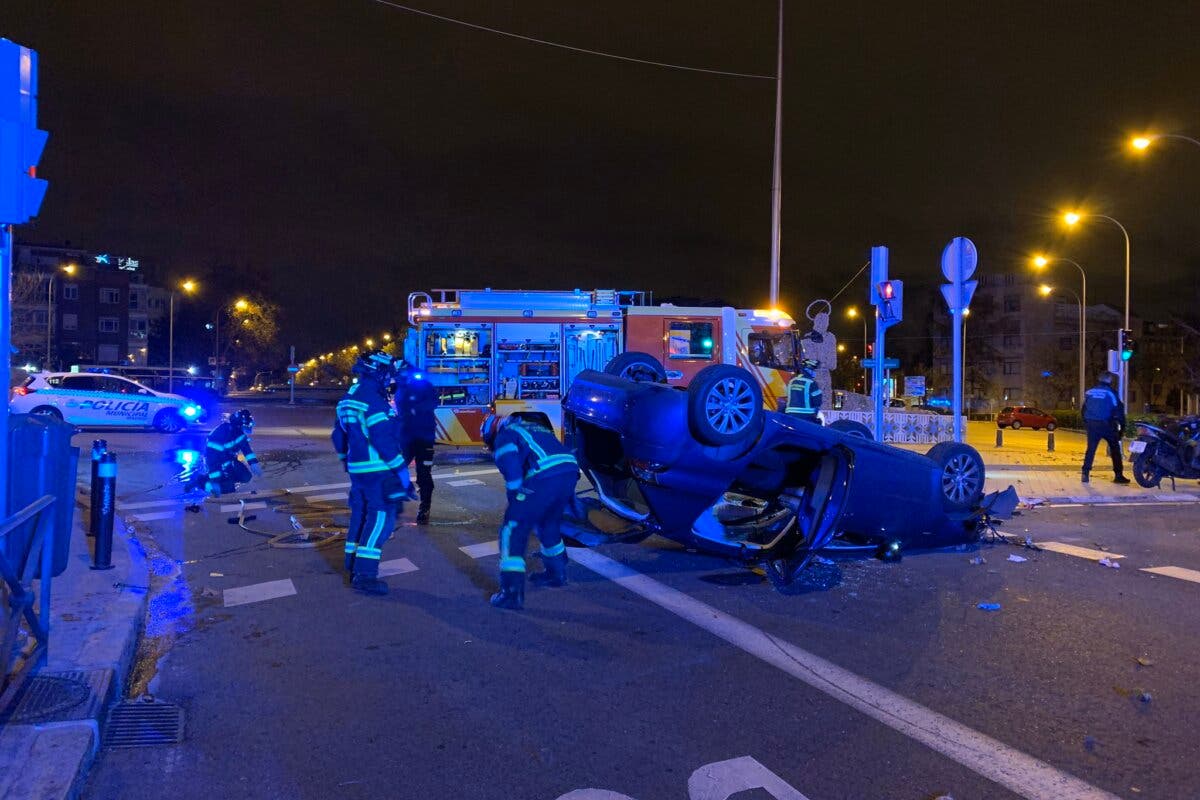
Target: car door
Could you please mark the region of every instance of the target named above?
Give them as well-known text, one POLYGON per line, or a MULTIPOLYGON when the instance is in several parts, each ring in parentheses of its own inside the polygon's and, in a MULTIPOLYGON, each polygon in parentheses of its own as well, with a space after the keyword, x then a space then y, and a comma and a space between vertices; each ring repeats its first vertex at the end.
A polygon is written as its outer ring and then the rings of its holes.
POLYGON ((100 382, 101 389, 105 396, 103 412, 108 424, 121 425, 151 425, 153 414, 161 403, 151 391, 128 379, 116 376, 102 376, 100 382))
POLYGON ((62 377, 58 406, 65 420, 73 424, 85 426, 103 424, 102 412, 96 408, 98 402, 102 404, 101 385, 101 376, 89 374, 75 374, 62 377))

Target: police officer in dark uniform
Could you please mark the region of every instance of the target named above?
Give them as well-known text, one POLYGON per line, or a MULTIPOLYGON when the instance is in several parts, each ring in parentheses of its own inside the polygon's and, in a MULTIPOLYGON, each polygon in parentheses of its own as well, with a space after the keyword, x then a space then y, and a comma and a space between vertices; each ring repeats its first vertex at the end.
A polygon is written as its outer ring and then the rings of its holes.
POLYGON ((788 383, 788 394, 785 409, 786 414, 819 424, 820 420, 818 416, 823 400, 822 391, 815 377, 814 371, 819 364, 816 360, 805 358, 800 365, 800 372, 788 383))
POLYGON ((499 421, 494 415, 486 421, 481 432, 484 442, 491 450, 506 485, 508 504, 499 536, 500 570, 500 591, 492 596, 490 602, 495 607, 519 610, 523 607, 526 566, 524 556, 529 534, 535 530, 541 543, 541 556, 545 569, 531 578, 536 585, 565 586, 567 557, 560 531, 561 519, 568 504, 573 500, 580 471, 575 458, 540 419, 511 415, 499 421))
POLYGON ((231 414, 211 432, 207 440, 205 462, 208 472, 205 488, 208 492, 216 496, 234 491, 238 484, 249 482, 252 474, 261 475, 262 471, 249 439, 255 423, 249 409, 242 409, 231 414), (239 453, 245 460, 244 465, 239 458, 239 453))
POLYGON ((431 382, 420 372, 405 364, 401 368, 395 396, 395 402, 401 437, 401 448, 406 460, 405 466, 415 461, 417 482, 420 493, 420 503, 416 519, 417 524, 428 524, 434 483, 432 476, 436 430, 435 410, 438 403, 437 392, 431 382))
POLYGON ((395 360, 381 350, 362 355, 352 369, 357 379, 337 406, 337 417, 331 435, 333 445, 351 479, 349 503, 351 512, 345 547, 345 567, 352 576, 351 584, 354 589, 367 594, 382 595, 388 592, 388 585, 377 576, 383 547, 392 532, 402 499, 413 499, 411 484, 400 447, 395 413, 387 396, 387 388, 395 378, 395 360))
POLYGON ((1082 414, 1087 433, 1087 445, 1082 467, 1082 483, 1088 483, 1096 449, 1100 441, 1105 441, 1109 448, 1115 476, 1113 483, 1127 484, 1131 481, 1123 475, 1121 451, 1121 439, 1126 424, 1125 409, 1113 386, 1116 375, 1103 370, 1098 377, 1098 384, 1085 393, 1082 414))

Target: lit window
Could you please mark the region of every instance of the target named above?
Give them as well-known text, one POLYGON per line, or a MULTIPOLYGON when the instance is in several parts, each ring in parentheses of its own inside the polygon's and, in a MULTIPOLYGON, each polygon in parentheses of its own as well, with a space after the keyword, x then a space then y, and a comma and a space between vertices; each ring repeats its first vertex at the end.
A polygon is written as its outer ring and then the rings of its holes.
POLYGON ((670 359, 712 359, 714 346, 712 323, 702 322, 670 321, 668 325, 668 355, 670 359))

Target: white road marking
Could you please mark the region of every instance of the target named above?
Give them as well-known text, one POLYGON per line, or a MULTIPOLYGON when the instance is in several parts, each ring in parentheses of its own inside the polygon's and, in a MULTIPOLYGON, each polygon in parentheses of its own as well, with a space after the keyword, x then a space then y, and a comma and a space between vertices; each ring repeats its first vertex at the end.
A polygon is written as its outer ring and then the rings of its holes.
POLYGON ((177 505, 181 504, 182 501, 178 499, 169 499, 165 500, 147 501, 131 503, 119 503, 117 508, 121 511, 128 511, 137 509, 152 508, 177 505))
POLYGON ((419 568, 407 558, 401 558, 386 561, 382 561, 379 565, 378 577, 384 577, 417 571, 419 568))
POLYGON ((230 607, 289 596, 297 594, 296 589, 291 579, 283 579, 223 590, 224 607, 230 607))
POLYGON ((448 481, 448 485, 452 487, 459 487, 475 485, 484 485, 484 482, 480 480, 471 478, 473 479, 456 480, 454 481, 448 481))
MULTIPOLYGON (((248 502, 244 504, 244 509, 247 511, 265 509, 269 506, 264 502, 248 502)), ((220 511, 224 513, 240 511, 243 507, 240 502, 235 504, 225 504, 220 506, 220 511)))
POLYGON ((440 473, 431 475, 435 479, 462 478, 481 475, 494 474, 498 474, 498 469, 494 468, 481 469, 468 471, 461 471, 440 473))
MULTIPOLYGON (((146 522, 154 521, 172 518, 177 515, 177 510, 169 511, 145 513, 140 513, 130 514, 129 516, 137 521, 146 522)), ((180 505, 178 502, 176 505, 180 505)))
POLYGON ((345 500, 349 497, 347 492, 336 492, 326 494, 312 495, 305 498, 309 503, 318 502, 338 500, 345 500))
POLYGON ((474 559, 495 555, 499 554, 499 545, 498 541, 489 541, 460 547, 459 550, 474 559))
POLYGON ((297 494, 303 494, 330 490, 335 489, 345 489, 349 488, 351 484, 347 482, 339 483, 307 486, 284 489, 287 492, 297 494))
POLYGON ((1196 583, 1200 583, 1200 571, 1174 566, 1167 566, 1165 567, 1160 567, 1142 568, 1141 571, 1175 578, 1196 583))
POLYGON ((1086 548, 1054 541, 1046 542, 1036 541, 1036 546, 1046 550, 1096 561, 1106 558, 1112 560, 1124 558, 1125 556, 1101 550, 1086 548))
POLYGON ((908 699, 783 640, 774 637, 742 621, 591 550, 572 548, 571 558, 587 568, 802 681, 816 689, 957 762, 985 778, 1031 800, 1053 797, 1059 800, 1115 800, 1115 796, 1058 769, 908 699))

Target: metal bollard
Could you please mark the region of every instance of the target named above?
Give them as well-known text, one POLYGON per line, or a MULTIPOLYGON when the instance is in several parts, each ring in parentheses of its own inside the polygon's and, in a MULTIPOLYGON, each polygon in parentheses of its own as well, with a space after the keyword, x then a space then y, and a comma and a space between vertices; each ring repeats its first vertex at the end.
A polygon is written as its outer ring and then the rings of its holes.
POLYGON ((1003 429, 998 426, 996 430, 995 445, 996 448, 1002 447, 1003 443, 1003 429))
POLYGON ((1053 431, 1048 431, 1047 436, 1047 452, 1055 452, 1055 435, 1053 431))
POLYGON ((100 488, 97 473, 97 469, 100 458, 107 450, 107 442, 103 439, 93 440, 91 453, 90 514, 87 536, 95 536, 99 526, 99 502, 100 488))
POLYGON ((114 568, 111 562, 112 552, 112 543, 115 509, 117 467, 115 455, 105 451, 97 464, 97 475, 100 484, 99 499, 99 516, 94 555, 94 562, 91 569, 98 570, 106 570, 114 568))

